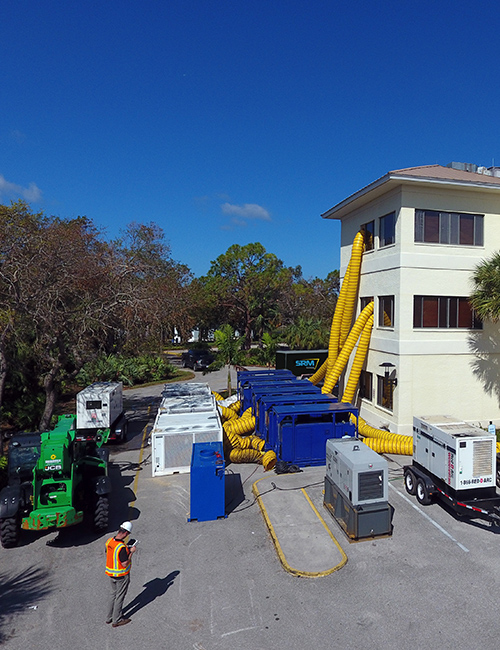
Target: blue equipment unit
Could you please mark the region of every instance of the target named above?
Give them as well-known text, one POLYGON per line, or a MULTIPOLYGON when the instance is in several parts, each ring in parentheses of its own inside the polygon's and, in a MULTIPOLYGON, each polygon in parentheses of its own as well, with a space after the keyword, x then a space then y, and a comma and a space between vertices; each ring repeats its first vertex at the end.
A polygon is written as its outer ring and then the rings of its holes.
POLYGON ((237 392, 241 398, 242 390, 242 384, 248 380, 262 379, 261 380, 271 379, 279 377, 283 379, 287 379, 294 378, 294 374, 290 370, 284 369, 277 370, 273 369, 263 369, 259 370, 245 370, 237 372, 237 392))
POLYGON ((358 409, 348 403, 327 403, 325 404, 300 404, 292 406, 275 406, 270 410, 269 427, 270 440, 266 447, 274 450, 278 458, 284 461, 290 462, 302 467, 307 466, 322 465, 326 463, 326 440, 334 438, 341 438, 345 436, 357 437, 357 425, 350 421, 350 415, 358 416, 358 409))
POLYGON ((323 403, 335 403, 339 400, 333 396, 329 394, 302 393, 298 394, 292 393, 272 393, 261 395, 258 400, 256 411, 256 434, 268 442, 269 417, 270 411, 274 406, 283 406, 308 403, 312 404, 323 403))
POLYGON ((208 521, 226 517, 225 510, 225 465, 222 442, 194 443, 192 449, 190 484, 190 515, 187 521, 208 521))
POLYGON ((271 377, 267 378, 247 379, 241 383, 241 389, 239 394, 239 398, 241 401, 241 412, 252 406, 252 400, 253 392, 259 387, 271 386, 280 387, 288 384, 297 383, 298 381, 296 377, 293 376, 289 378, 271 377))
POLYGON ((293 394, 298 395, 321 395, 321 390, 306 380, 296 380, 298 381, 288 383, 266 384, 260 384, 252 386, 251 401, 252 413, 256 418, 258 417, 259 401, 263 396, 271 394, 278 395, 278 394, 285 395, 293 394))

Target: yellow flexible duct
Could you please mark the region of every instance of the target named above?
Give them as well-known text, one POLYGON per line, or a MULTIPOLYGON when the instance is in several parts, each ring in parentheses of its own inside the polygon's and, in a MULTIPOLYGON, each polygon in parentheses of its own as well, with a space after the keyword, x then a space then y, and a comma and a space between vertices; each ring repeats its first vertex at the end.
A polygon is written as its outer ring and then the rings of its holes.
POLYGON ((327 370, 328 360, 328 358, 308 380, 315 385, 324 378, 327 370))
POLYGON ((347 338, 352 324, 352 320, 355 309, 355 304, 358 291, 361 263, 362 256, 364 248, 364 236, 362 232, 358 232, 354 238, 349 265, 349 279, 348 288, 346 294, 345 302, 340 330, 339 349, 342 349, 347 338))
POLYGON ((245 434, 249 434, 255 430, 255 416, 248 416, 246 417, 237 418, 224 422, 223 427, 226 432, 236 433, 240 435, 245 434))
POLYGON ((343 318, 344 309, 349 282, 350 268, 348 264, 337 301, 334 314, 332 321, 330 333, 326 374, 328 374, 328 369, 332 368, 337 358, 340 348, 339 344, 341 323, 343 318))
POLYGON ((221 395, 217 392, 216 391, 212 391, 212 393, 217 401, 222 401, 223 399, 222 395, 221 395))
POLYGON ((252 448, 257 450, 259 451, 263 451, 265 444, 265 440, 256 435, 252 435, 245 438, 250 441, 250 444, 252 448))
POLYGON ((221 418, 222 422, 238 418, 238 416, 236 412, 228 407, 226 407, 218 405, 219 411, 220 409, 221 418))
POLYGON ((241 449, 237 448, 230 451, 229 458, 231 462, 236 463, 241 463, 262 462, 262 453, 257 450, 251 449, 241 449))
POLYGON ((241 408, 241 400, 237 400, 239 401, 234 402, 227 407, 227 408, 232 410, 238 414, 241 408))
POLYGON ((271 450, 269 450, 262 455, 261 461, 263 465, 265 471, 271 471, 275 466, 277 459, 275 452, 271 450))
POLYGON ((413 437, 411 436, 393 434, 394 438, 390 439, 363 438, 363 442, 373 450, 379 453, 388 453, 412 456, 413 452, 413 437))
POLYGON ((373 325, 374 318, 373 313, 368 319, 362 332, 346 386, 341 401, 345 403, 352 403, 354 399, 355 393, 368 349, 373 325))
POLYGON ((355 345, 362 331, 368 320, 373 313, 374 304, 371 301, 363 310, 357 319, 332 369, 327 372, 327 376, 322 389, 322 393, 331 393, 341 373, 344 368, 355 345))

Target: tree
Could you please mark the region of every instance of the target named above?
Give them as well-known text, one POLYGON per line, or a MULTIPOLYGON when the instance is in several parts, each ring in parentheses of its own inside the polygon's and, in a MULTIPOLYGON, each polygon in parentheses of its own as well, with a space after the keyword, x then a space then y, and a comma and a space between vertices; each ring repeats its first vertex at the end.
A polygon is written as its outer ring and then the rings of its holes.
POLYGON ((233 329, 230 324, 226 324, 220 329, 215 331, 214 335, 216 350, 216 356, 215 361, 211 364, 210 369, 219 369, 225 366, 228 366, 227 385, 228 396, 231 396, 232 391, 231 382, 231 367, 241 362, 242 356, 242 351, 243 337, 236 337, 233 329))
POLYGON ((489 260, 483 260, 475 269, 472 277, 474 288, 469 300, 472 307, 481 319, 496 322, 500 319, 500 252, 496 252, 489 260))
POLYGON ((289 280, 289 271, 275 255, 267 252, 261 243, 251 243, 244 246, 234 245, 212 262, 208 274, 200 281, 214 309, 223 310, 226 320, 236 329, 244 334, 244 343, 246 350, 250 347, 254 325, 259 316, 267 317, 275 308, 280 294, 289 280))
POLYGON ((288 327, 284 334, 285 339, 292 349, 319 349, 328 348, 329 330, 324 321, 312 318, 307 318, 299 317, 293 324, 288 327))

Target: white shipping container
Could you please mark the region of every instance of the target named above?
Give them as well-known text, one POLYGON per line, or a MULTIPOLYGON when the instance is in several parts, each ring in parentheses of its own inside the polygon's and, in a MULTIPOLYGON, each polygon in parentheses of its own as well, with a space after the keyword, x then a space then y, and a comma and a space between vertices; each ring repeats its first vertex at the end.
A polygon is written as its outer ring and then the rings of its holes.
POLYGON ((413 419, 414 441, 414 461, 429 471, 456 491, 495 486, 496 462, 496 436, 451 416, 428 416, 413 419))
POLYGON ((76 397, 76 405, 77 429, 109 429, 123 412, 123 388, 121 382, 96 382, 79 392, 76 397))

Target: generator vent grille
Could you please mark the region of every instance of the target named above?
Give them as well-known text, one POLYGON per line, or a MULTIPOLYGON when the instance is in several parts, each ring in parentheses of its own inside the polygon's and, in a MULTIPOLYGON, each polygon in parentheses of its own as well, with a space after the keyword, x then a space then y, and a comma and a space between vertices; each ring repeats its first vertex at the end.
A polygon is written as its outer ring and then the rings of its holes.
POLYGON ((358 476, 358 500, 360 501, 383 498, 384 492, 384 487, 383 472, 379 471, 374 471, 370 472, 361 472, 358 476))
POLYGON ((491 474, 492 468, 492 458, 493 446, 490 441, 486 440, 473 441, 473 476, 477 477, 491 474))

